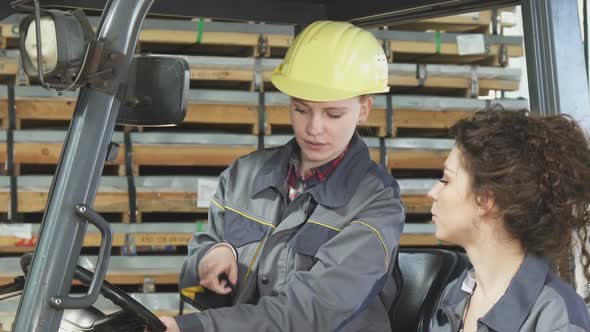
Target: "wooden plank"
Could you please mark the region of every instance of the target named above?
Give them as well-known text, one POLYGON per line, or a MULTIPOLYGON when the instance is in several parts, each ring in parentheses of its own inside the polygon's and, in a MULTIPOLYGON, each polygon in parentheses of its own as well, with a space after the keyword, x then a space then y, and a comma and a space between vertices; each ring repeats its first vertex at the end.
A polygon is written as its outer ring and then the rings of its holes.
MULTIPOLYGON (((252 133, 258 133, 258 105, 208 104, 201 104, 193 102, 189 104, 184 123, 243 125, 252 126, 252 133)), ((413 108, 395 108, 393 128, 448 128, 458 120, 473 115, 473 110, 422 110, 418 111, 413 108)), ((75 102, 74 100, 69 100, 45 98, 27 98, 23 97, 17 99, 16 110, 17 120, 47 120, 51 119, 62 120, 67 120, 71 119, 75 102)), ((266 106, 267 120, 267 135, 272 134, 272 125, 290 126, 290 119, 288 106, 266 106)), ((386 113, 384 108, 376 108, 371 112, 366 126, 376 130, 376 136, 384 137, 386 128, 386 113)), ((0 118, 5 119, 7 115, 6 106, 7 102, 4 98, 0 103, 0 118)))
POLYGON ((243 105, 221 104, 203 104, 191 103, 189 102, 187 113, 183 122, 186 123, 222 124, 234 124, 251 125, 253 134, 258 132, 258 105, 243 105))
POLYGON ((132 235, 135 245, 139 246, 158 245, 167 245, 182 246, 186 246, 192 238, 193 234, 191 233, 138 233, 132 235))
POLYGON ((167 165, 176 166, 180 165, 187 166, 228 166, 236 159, 241 156, 248 154, 256 150, 256 147, 222 146, 201 146, 197 145, 193 146, 177 145, 168 144, 164 145, 150 144, 133 144, 133 160, 136 165, 167 165))
MULTIPOLYGON (((177 284, 179 279, 179 271, 181 266, 179 265, 178 269, 171 269, 167 270, 159 268, 147 269, 126 270, 126 269, 109 270, 105 279, 110 282, 117 285, 143 285, 145 278, 151 278, 156 285, 163 284, 177 284)), ((0 284, 7 284, 13 281, 18 274, 9 272, 0 271, 0 284)), ((80 284, 77 280, 72 283, 77 286, 80 284)))
MULTIPOLYGON (((250 82, 254 79, 254 70, 220 69, 191 68, 191 80, 198 80, 229 81, 250 82)), ((466 89, 470 87, 471 79, 466 77, 440 76, 429 75, 425 81, 424 87, 466 89)), ((497 90, 505 90, 510 91, 517 90, 520 84, 518 80, 514 81, 509 80, 491 79, 479 79, 480 89, 497 90)), ((389 83, 391 86, 404 87, 418 87, 420 84, 416 75, 391 73, 389 76, 389 83)), ((262 79, 266 82, 270 82, 271 71, 265 71, 262 79)))
POLYGON ((0 56, 0 82, 4 83, 13 82, 17 82, 18 66, 18 62, 16 58, 4 57, 0 56))
MULTIPOLYGON (((266 119, 269 126, 277 125, 281 125, 285 126, 291 124, 289 106, 267 106, 265 109, 267 118, 266 119)), ((270 134, 270 131, 267 133, 270 134)))
POLYGON ((391 27, 395 29, 419 31, 434 30, 438 30, 452 32, 488 32, 492 17, 492 13, 491 10, 477 12, 434 18, 414 22, 392 25, 391 27))
MULTIPOLYGON (((134 165, 141 166, 228 166, 237 158, 255 151, 256 147, 223 145, 217 146, 170 144, 144 144, 136 143, 133 148, 134 165)), ((448 151, 416 147, 412 149, 388 149, 387 164, 389 168, 418 169, 440 169, 448 151)), ((21 164, 47 164, 52 165, 57 164, 61 151, 62 143, 35 142, 17 142, 15 144, 15 162, 21 164)), ((371 158, 379 164, 380 160, 379 147, 372 147, 370 151, 371 158)), ((7 162, 6 146, 0 144, 0 162, 7 162)), ((116 160, 108 163, 116 165, 124 165, 124 153, 119 153, 116 160)))
POLYGON ((425 195, 402 195, 402 201, 406 209, 406 213, 429 213, 431 209, 432 205, 432 200, 425 195))
MULTIPOLYGON (((184 189, 174 192, 170 192, 170 186, 146 188, 137 183, 137 189, 138 211, 143 212, 206 212, 207 208, 197 207, 197 192, 189 189, 184 189)), ((100 212, 108 212, 127 213, 129 208, 128 203, 128 195, 125 188, 121 189, 115 189, 105 188, 101 186, 97 194, 94 208, 100 212)), ((45 209, 48 193, 48 187, 19 187, 18 196, 19 212, 41 212, 45 209)), ((425 194, 410 194, 402 192, 402 199, 407 206, 407 213, 429 213, 431 204, 425 194)), ((10 194, 8 190, 2 190, 0 194, 0 212, 8 212, 10 201, 10 194)), ((374 158, 377 150, 373 149, 370 154, 374 158)), ((123 183, 125 177, 121 177, 121 182, 123 183)), ((157 180, 157 177, 150 177, 157 180)))
MULTIPOLYGON (((438 50, 434 42, 408 41, 389 41, 390 48, 393 56, 393 61, 427 63, 465 64, 476 63, 491 66, 502 66, 501 60, 502 46, 496 44, 486 46, 486 53, 473 55, 459 55, 457 43, 441 43, 438 50)), ((522 45, 504 45, 508 63, 511 57, 520 57, 524 56, 524 49, 522 45)))
MULTIPOLYGON (((468 89, 471 83, 471 79, 464 77, 452 77, 450 76, 446 77, 428 76, 424 83, 424 87, 439 88, 445 88, 468 89)), ((480 79, 479 82, 480 89, 513 91, 518 89, 519 85, 519 81, 513 81, 496 79, 480 79)), ((415 75, 389 75, 389 81, 391 86, 404 87, 418 87, 420 82, 415 75)))
POLYGON ((388 149, 387 156, 387 164, 389 169, 442 169, 445 161, 448 155, 449 151, 425 150, 394 149, 388 149))
MULTIPOLYGON (((14 236, 4 235, 0 235, 0 252, 27 252, 33 250, 37 242, 38 238, 35 233, 30 239, 25 239, 14 236)), ((96 247, 100 246, 101 236, 97 233, 87 233, 84 240, 83 245, 85 247, 96 247)), ((125 242, 125 234, 115 233, 113 237, 112 247, 121 247, 125 242)))
MULTIPOLYGON (((197 44, 197 31, 168 30, 152 29, 142 29, 139 36, 139 42, 148 42, 172 44, 197 44)), ((198 44, 221 45, 253 46, 257 45, 259 36, 257 34, 234 32, 207 32, 202 34, 201 40, 198 44)))
MULTIPOLYGON (((57 164, 61 153, 63 144, 61 143, 39 142, 15 142, 14 146, 15 148, 15 162, 22 164, 57 164)), ((125 156, 124 147, 121 147, 121 152, 117 155, 117 159, 106 163, 108 165, 116 164, 117 165, 122 165, 125 163, 124 156, 125 156)), ((1 160, 5 161, 6 153, 6 147, 0 145, 0 156, 1 160)))
POLYGON ((18 24, 0 23, 0 33, 3 39, 4 38, 12 38, 17 39, 19 35, 18 32, 18 24))
POLYGON ((218 80, 239 81, 248 82, 252 81, 253 77, 253 71, 249 70, 233 70, 199 68, 190 68, 190 80, 212 80, 216 81, 218 80))
POLYGON ((18 71, 18 63, 16 58, 2 57, 0 57, 0 75, 5 76, 16 76, 16 75, 18 71))
POLYGON ((191 192, 176 193, 156 192, 149 193, 145 192, 140 192, 138 195, 138 210, 142 212, 200 212, 202 213, 207 212, 208 208, 203 208, 197 207, 197 192, 191 192))
MULTIPOLYGON (((237 158, 255 151, 256 147, 226 146, 178 145, 172 144, 140 144, 138 143, 133 145, 133 157, 134 164, 139 166, 148 165, 187 166, 228 166, 237 158)), ((14 143, 15 149, 15 162, 21 164, 57 164, 61 153, 63 143, 59 142, 20 142, 18 141, 14 143)), ((121 150, 114 161, 107 162, 107 165, 125 165, 125 156, 124 147, 120 147, 121 150)), ((7 158, 7 146, 4 144, 0 144, 0 162, 6 162, 7 158)))
POLYGON ((491 10, 486 10, 477 12, 467 13, 456 15, 446 16, 422 20, 419 22, 430 23, 440 23, 458 25, 487 25, 491 22, 492 18, 492 14, 491 10))
MULTIPOLYGON (((174 29, 174 25, 166 29, 150 28, 148 23, 143 27, 139 35, 139 43, 146 43, 177 44, 184 45, 196 44, 209 45, 257 46, 260 33, 252 32, 226 31, 206 31, 201 34, 200 40, 198 40, 198 23, 194 22, 195 30, 190 30, 174 29)), ((273 47, 288 47, 294 37, 286 34, 262 34, 267 40, 268 46, 273 47)), ((0 24, 1 37, 4 39, 18 39, 18 24, 0 24)), ((155 22, 160 21, 157 19, 149 19, 145 22, 155 22)))
MULTIPOLYGON (((134 236, 134 244, 137 246, 186 246, 192 237, 192 234, 143 234, 138 236, 134 236), (175 239, 170 241, 169 238, 175 239)), ((430 246, 441 245, 440 241, 430 234, 402 234, 400 241, 400 246, 430 246)), ((7 245, 0 245, 0 253, 10 253, 14 254, 19 253, 26 253, 34 250, 36 243, 36 236, 35 241, 31 246, 18 245, 13 244, 7 245)), ((83 247, 98 247, 101 243, 96 243, 85 240, 83 247)), ((123 246, 124 242, 124 237, 122 243, 113 242, 113 247, 123 246)), ((95 240, 100 242, 100 239, 95 240)))
POLYGON ((449 128, 459 120, 473 116, 474 112, 473 111, 459 110, 446 110, 442 111, 438 110, 434 111, 418 111, 411 109, 395 109, 393 125, 394 129, 396 130, 400 128, 425 128, 442 129, 449 128))
POLYGON ((291 44, 293 41, 294 37, 290 35, 269 34, 264 36, 267 38, 267 42, 270 47, 288 48, 291 44))
MULTIPOLYGON (((139 41, 143 43, 149 42, 167 44, 185 44, 183 45, 197 44, 197 31, 168 30, 152 29, 148 29, 140 31, 139 41)), ((244 32, 221 32, 207 31, 202 34, 199 44, 204 45, 223 45, 246 46, 256 47, 261 34, 244 32)), ((294 37, 290 35, 270 34, 262 34, 263 38, 266 38, 268 47, 277 47, 288 48, 294 37)))
MULTIPOLYGON (((191 80, 220 81, 230 81, 249 82, 253 81, 254 77, 254 69, 249 70, 231 69, 204 68, 202 67, 191 67, 190 72, 190 76, 191 80)), ((262 78, 264 82, 270 82, 272 71, 268 70, 262 72, 262 78)))
MULTIPOLYGON (((136 246, 166 245, 177 246, 186 246, 192 237, 192 233, 139 233, 131 235, 133 242, 136 246)), ((38 239, 37 235, 33 235, 31 239, 27 239, 19 238, 14 236, 0 235, 0 253, 22 253, 32 251, 36 245, 38 239)), ((87 233, 83 243, 83 247, 100 247, 101 236, 96 233, 87 233)), ((125 243, 125 233, 114 233, 112 247, 122 247, 125 243)))
MULTIPOLYGON (((138 202, 137 207, 140 212, 198 212, 202 213, 207 212, 207 208, 200 208, 196 206, 197 197, 197 193, 167 193, 158 192, 154 193, 137 193, 138 202)), ((117 193, 99 192, 94 207, 99 212, 117 212, 121 213, 128 212, 128 193, 117 193)), ((30 212, 43 212, 45 208, 48 194, 45 192, 24 192, 20 191, 18 195, 19 212, 25 213, 30 212)), ((10 198, 9 193, 2 192, 0 195, 0 212, 8 213, 10 198)))
MULTIPOLYGON (((257 134, 258 122, 258 107, 254 105, 209 104, 190 103, 187 109, 187 113, 183 123, 223 124, 242 125, 252 126, 252 132, 257 134)), ((55 120, 70 121, 77 101, 73 99, 60 98, 18 97, 16 100, 16 115, 17 121, 26 120, 55 120)), ((3 121, 3 124, 7 124, 7 99, 0 99, 0 117, 3 121)))
POLYGON ((110 282, 117 285, 143 285, 145 278, 151 278, 156 285, 161 284, 177 284, 179 279, 179 273, 175 271, 163 271, 157 268, 152 269, 145 269, 147 270, 129 272, 124 270, 117 270, 109 271, 105 279, 110 282))
MULTIPOLYGON (((50 120, 67 121, 71 120, 76 101, 74 99, 25 97, 16 97, 15 104, 17 129, 21 128, 20 124, 22 120, 50 120)), ((0 119, 2 122, 2 129, 8 129, 8 102, 6 97, 3 97, 0 101, 0 119)))
MULTIPOLYGON (((72 115, 77 101, 73 99, 37 98, 16 98, 17 118, 20 119, 42 119, 65 120, 71 120, 72 115)), ((4 104, 7 101, 3 101, 4 104)))
MULTIPOLYGON (((442 42, 437 50, 436 43, 432 42, 418 41, 389 41, 390 50, 396 53, 421 55, 426 54, 455 55, 459 55, 458 46, 456 42, 451 43, 449 42, 442 42)), ((505 45, 507 56, 512 57, 520 57, 524 55, 524 50, 523 46, 511 45, 505 45)), ((485 52, 487 53, 480 55, 485 57, 498 56, 502 46, 495 44, 497 45, 489 45, 485 52)))
POLYGON ((435 238, 433 234, 402 234, 400 241, 400 246, 433 246, 440 245, 440 241, 435 238))
MULTIPOLYGON (((138 246, 163 245, 186 246, 192 237, 196 228, 194 223, 185 223, 163 222, 162 223, 134 224, 130 224, 112 223, 113 235, 113 247, 120 247, 124 245, 127 235, 131 239, 134 244, 138 246)), ((1 222, 0 225, 0 252, 9 253, 25 252, 33 250, 37 242, 38 231, 41 225, 37 224, 16 224, 15 226, 21 225, 23 230, 30 226, 29 238, 19 237, 9 232, 2 232, 1 222)), ((85 235, 83 247, 99 247, 101 238, 100 233, 91 227, 85 235)), ((199 221, 201 224, 207 220, 199 221)), ((206 225, 202 228, 206 229, 206 225)))
MULTIPOLYGON (((158 229, 149 229, 153 224, 135 224, 125 228, 119 227, 114 227, 113 232, 113 247, 119 247, 125 245, 125 239, 128 235, 136 246, 186 246, 193 236, 193 227, 183 227, 186 226, 195 226, 191 223, 168 223, 164 222, 156 224, 158 229), (165 225, 169 225, 167 230, 163 230, 159 232, 156 230, 165 229, 165 225)), ((0 234, 0 252, 7 253, 14 253, 27 252, 33 250, 37 240, 38 225, 34 225, 35 227, 31 234, 31 240, 16 237, 12 235, 0 234)), ((424 229, 423 224, 407 224, 406 228, 401 238, 401 244, 410 246, 425 245, 434 245, 439 242, 433 237, 432 231, 428 228, 424 229)), ((99 247, 101 238, 99 232, 90 232, 86 234, 83 247, 99 247)), ((121 226, 121 224, 113 224, 117 226, 121 226)))

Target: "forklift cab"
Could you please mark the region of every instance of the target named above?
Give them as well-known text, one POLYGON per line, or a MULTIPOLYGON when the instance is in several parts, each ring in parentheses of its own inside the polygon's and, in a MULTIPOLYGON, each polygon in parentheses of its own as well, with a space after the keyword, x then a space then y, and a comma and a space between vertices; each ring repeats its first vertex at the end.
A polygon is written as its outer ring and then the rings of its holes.
MULTIPOLYGON (((586 131, 590 130, 587 74, 578 68, 586 68, 576 0, 368 0, 362 4, 333 1, 281 0, 208 0, 187 2, 178 0, 17 0, 0 4, 0 19, 18 11, 31 14, 21 22, 21 51, 24 70, 47 88, 59 90, 80 89, 76 106, 51 187, 35 253, 22 256, 21 263, 26 279, 14 326, 14 331, 57 331, 64 323, 74 330, 95 331, 142 331, 146 327, 155 332, 166 329, 155 315, 122 291, 104 280, 109 260, 112 237, 109 223, 92 209, 105 161, 112 157, 118 147, 110 141, 116 124, 151 126, 173 125, 181 122, 186 111, 188 82, 188 64, 180 58, 152 56, 138 56, 134 54, 142 22, 147 14, 184 17, 206 17, 234 20, 289 23, 301 27, 320 19, 345 20, 365 28, 497 7, 522 4, 531 109, 542 114, 568 113, 581 122, 586 131), (77 265, 88 223, 95 225, 101 232, 102 238, 95 273, 77 265), (91 308, 100 293, 124 310, 107 316, 91 308), (89 28, 83 12, 74 8, 101 11, 103 16, 95 33, 89 28), (87 293, 74 296, 68 292, 74 278, 89 286, 87 293), (54 49, 73 50, 66 56, 61 52, 49 54, 45 43, 55 43, 54 49)), ((468 264, 465 256, 452 251, 401 249, 399 262, 405 282, 403 294, 391 312, 392 324, 405 330, 423 329, 445 285, 459 274, 468 264)))

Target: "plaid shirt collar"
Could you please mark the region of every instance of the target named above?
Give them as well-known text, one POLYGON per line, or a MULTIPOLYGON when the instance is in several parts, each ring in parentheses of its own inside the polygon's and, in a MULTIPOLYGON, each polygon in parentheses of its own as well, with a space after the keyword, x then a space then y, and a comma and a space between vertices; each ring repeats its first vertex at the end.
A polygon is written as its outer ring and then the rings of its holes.
POLYGON ((289 188, 289 199, 292 200, 302 193, 312 188, 318 184, 326 180, 335 168, 336 169, 341 162, 344 156, 351 146, 350 142, 342 153, 334 159, 320 166, 309 169, 302 175, 300 172, 300 149, 295 149, 291 155, 289 161, 287 180, 289 188))

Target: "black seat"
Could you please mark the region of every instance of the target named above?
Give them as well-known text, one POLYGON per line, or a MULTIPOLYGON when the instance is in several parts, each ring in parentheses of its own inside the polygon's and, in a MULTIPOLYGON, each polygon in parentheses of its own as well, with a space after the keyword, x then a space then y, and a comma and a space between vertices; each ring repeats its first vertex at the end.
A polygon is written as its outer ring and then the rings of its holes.
POLYGON ((400 248, 398 261, 403 279, 402 295, 389 313, 393 331, 427 331, 430 319, 433 315, 438 301, 444 289, 451 281, 459 276, 463 270, 470 265, 466 255, 451 250, 418 248, 400 248))

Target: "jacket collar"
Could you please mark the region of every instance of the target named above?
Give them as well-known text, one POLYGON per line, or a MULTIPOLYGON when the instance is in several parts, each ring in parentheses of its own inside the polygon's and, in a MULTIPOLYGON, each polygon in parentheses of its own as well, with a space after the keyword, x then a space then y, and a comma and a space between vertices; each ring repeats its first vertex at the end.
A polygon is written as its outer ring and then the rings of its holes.
MULTIPOLYGON (((344 156, 340 164, 326 180, 313 187, 309 192, 310 194, 318 204, 331 208, 337 208, 345 205, 356 191, 364 175, 368 171, 371 162, 368 148, 360 136, 356 133, 352 138, 350 147, 344 156)), ((289 157, 297 147, 296 140, 293 138, 285 145, 277 149, 265 163, 255 176, 253 188, 251 195, 252 197, 264 190, 270 187, 274 187, 280 190, 281 186, 287 182, 288 163, 289 157)))
POLYGON ((499 331, 518 331, 529 315, 545 284, 549 270, 547 263, 540 258, 532 255, 527 255, 524 260, 505 293, 480 321, 485 325, 494 330, 499 331))
MULTIPOLYGON (((549 268, 546 262, 537 256, 531 255, 527 255, 511 282, 505 293, 498 301, 479 321, 494 331, 518 331, 527 318, 544 286, 549 272, 549 268)), ((461 289, 463 282, 467 276, 467 270, 456 280, 458 280, 441 303, 441 307, 436 317, 440 324, 445 323, 441 313, 450 314, 453 316, 445 318, 452 320, 462 319, 463 312, 465 308, 467 298, 470 294, 461 289)))

